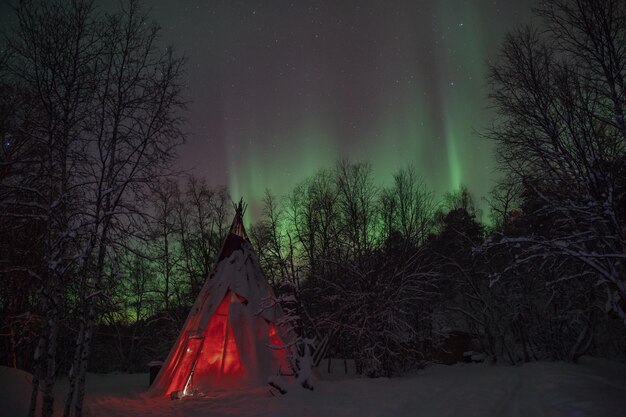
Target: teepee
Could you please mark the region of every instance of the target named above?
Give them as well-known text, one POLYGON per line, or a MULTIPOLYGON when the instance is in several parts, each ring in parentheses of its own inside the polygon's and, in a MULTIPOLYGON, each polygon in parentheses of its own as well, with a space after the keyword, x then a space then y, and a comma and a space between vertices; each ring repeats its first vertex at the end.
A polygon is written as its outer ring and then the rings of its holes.
POLYGON ((273 295, 272 290, 260 269, 259 262, 245 231, 242 219, 244 208, 241 201, 237 207, 234 219, 213 271, 206 280, 191 310, 176 342, 172 348, 150 389, 151 395, 169 395, 176 397, 217 389, 235 389, 266 384, 271 376, 287 371, 286 351, 279 321, 283 314, 273 295))

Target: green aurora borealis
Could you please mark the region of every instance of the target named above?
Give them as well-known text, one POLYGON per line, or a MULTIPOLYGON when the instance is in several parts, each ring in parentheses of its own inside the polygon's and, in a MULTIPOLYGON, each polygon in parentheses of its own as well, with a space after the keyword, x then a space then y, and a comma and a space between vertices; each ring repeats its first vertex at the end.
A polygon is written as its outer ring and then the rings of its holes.
POLYGON ((258 213, 260 199, 266 188, 281 196, 298 183, 321 168, 331 168, 338 158, 370 162, 378 185, 390 184, 394 172, 410 163, 438 195, 465 184, 479 198, 486 195, 496 175, 491 146, 477 134, 494 117, 488 108, 487 61, 495 58, 506 31, 528 21, 532 4, 529 0, 441 0, 347 1, 291 1, 229 0, 170 2, 150 0, 145 4, 152 9, 152 15, 163 27, 163 41, 188 56, 188 93, 189 104, 187 144, 180 151, 180 168, 206 178, 213 185, 227 185, 235 201, 241 197, 250 202, 253 214, 258 213))

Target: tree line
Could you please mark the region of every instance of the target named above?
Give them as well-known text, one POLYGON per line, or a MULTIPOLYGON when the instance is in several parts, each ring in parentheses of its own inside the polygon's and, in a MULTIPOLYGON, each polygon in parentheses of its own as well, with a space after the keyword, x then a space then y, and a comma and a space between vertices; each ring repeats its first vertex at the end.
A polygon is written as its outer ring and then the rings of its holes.
POLYGON ((410 361, 435 359, 451 329, 466 329, 476 336, 482 349, 493 359, 513 363, 543 359, 575 361, 584 353, 623 357, 626 316, 626 126, 624 121, 626 60, 626 4, 618 1, 579 1, 559 0, 543 3, 533 10, 539 21, 535 24, 509 32, 489 72, 490 98, 497 116, 483 134, 494 143, 501 177, 486 200, 491 225, 481 225, 473 196, 465 189, 446 195, 438 204, 411 168, 397 171, 392 188, 376 187, 368 165, 340 162, 333 170, 321 172, 298 186, 280 202, 268 194, 264 220, 255 231, 259 250, 270 276, 286 277, 299 302, 303 329, 333 335, 335 353, 355 358, 361 371, 371 375, 390 375, 405 369, 410 361))

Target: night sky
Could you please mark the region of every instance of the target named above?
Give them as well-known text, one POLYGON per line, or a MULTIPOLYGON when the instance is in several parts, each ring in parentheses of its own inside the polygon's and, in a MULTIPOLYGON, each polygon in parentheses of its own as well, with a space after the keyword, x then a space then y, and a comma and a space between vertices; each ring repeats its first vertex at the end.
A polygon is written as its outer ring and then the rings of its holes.
MULTIPOLYGON (((266 187, 279 196, 290 190, 295 184, 321 168, 330 168, 339 157, 371 162, 377 184, 388 184, 396 170, 412 162, 430 187, 439 194, 466 184, 477 197, 485 196, 495 177, 492 146, 477 134, 493 118, 487 99, 486 70, 488 61, 496 57, 505 32, 529 20, 531 0, 458 0, 338 1, 181 1, 149 0, 142 3, 152 9, 152 16, 163 28, 162 41, 188 57, 186 97, 189 101, 187 144, 181 149, 179 166, 207 179, 211 185, 227 184, 234 200, 244 196, 255 210, 266 187)), ((113 2, 102 0, 104 8, 113 2)))

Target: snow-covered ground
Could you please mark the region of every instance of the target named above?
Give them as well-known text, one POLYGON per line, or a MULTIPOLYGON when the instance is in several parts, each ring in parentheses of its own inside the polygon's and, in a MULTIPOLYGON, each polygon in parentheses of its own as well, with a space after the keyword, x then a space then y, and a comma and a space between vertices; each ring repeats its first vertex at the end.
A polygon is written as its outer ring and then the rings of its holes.
MULTIPOLYGON (((148 377, 144 374, 126 375, 89 375, 87 402, 88 415, 94 417, 140 416, 312 416, 438 416, 489 416, 540 417, 575 416, 626 417, 626 365, 599 359, 583 358, 578 365, 559 363, 532 363, 517 367, 492 366, 485 364, 434 366, 407 377, 388 379, 369 379, 365 378, 331 381, 317 381, 315 391, 294 389, 286 395, 273 398, 266 389, 242 392, 215 392, 203 397, 188 397, 180 401, 147 398, 144 394, 148 377)), ((29 394, 27 373, 0 367, 0 416, 25 416, 29 394)))

